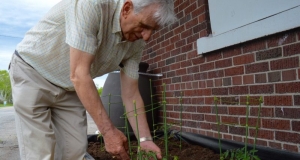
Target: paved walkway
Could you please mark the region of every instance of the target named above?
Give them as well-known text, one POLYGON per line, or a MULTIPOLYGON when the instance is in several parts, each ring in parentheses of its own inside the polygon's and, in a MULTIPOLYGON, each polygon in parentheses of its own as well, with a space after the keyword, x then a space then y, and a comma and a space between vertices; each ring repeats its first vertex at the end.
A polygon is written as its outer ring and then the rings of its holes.
MULTIPOLYGON (((14 114, 14 108, 12 107, 1 107, 0 110, 0 160, 18 160, 20 159, 19 154, 19 150, 17 141, 15 125, 14 114)), ((88 126, 88 134, 94 134, 97 129, 96 125, 95 124, 91 118, 89 114, 87 114, 88 126)))

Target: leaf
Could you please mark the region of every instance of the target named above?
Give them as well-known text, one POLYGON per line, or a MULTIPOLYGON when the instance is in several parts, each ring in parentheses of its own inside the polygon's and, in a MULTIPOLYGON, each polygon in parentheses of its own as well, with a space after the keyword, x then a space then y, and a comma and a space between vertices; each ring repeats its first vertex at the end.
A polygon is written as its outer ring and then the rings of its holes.
POLYGON ((234 150, 233 152, 232 150, 230 160, 234 160, 233 157, 234 159, 235 154, 234 150))
POLYGON ((220 155, 225 159, 227 158, 229 154, 229 150, 225 151, 225 152, 220 155))
POLYGON ((260 158, 259 157, 254 155, 253 158, 256 160, 260 160, 260 158))
POLYGON ((251 151, 250 149, 250 153, 255 153, 259 151, 257 150, 252 149, 251 151))

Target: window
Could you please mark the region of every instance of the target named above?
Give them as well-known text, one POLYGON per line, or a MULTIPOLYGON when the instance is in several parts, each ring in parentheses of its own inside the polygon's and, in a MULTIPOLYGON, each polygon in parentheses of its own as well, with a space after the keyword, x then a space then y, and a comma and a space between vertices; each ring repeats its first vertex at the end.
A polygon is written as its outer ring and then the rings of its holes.
POLYGON ((209 0, 209 8, 211 25, 212 33, 209 37, 204 37, 197 40, 197 46, 198 54, 203 54, 215 50, 247 41, 268 35, 298 27, 300 26, 299 16, 300 10, 300 0, 233 0, 228 1, 213 0, 209 0))

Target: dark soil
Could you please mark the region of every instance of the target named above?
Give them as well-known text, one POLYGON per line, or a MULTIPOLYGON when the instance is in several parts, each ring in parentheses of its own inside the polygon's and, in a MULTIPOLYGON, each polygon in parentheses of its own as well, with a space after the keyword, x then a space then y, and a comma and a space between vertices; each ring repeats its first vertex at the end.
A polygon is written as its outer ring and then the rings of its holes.
MULTIPOLYGON (((212 150, 196 145, 192 145, 185 143, 187 142, 182 142, 182 147, 180 150, 180 141, 176 139, 170 139, 168 142, 168 160, 174 160, 174 156, 177 156, 179 160, 218 160, 220 159, 219 154, 215 154, 212 150)), ((88 153, 96 160, 113 160, 111 155, 105 151, 105 150, 102 143, 102 147, 100 142, 89 142, 88 147, 88 153)), ((165 153, 165 146, 163 141, 161 140, 155 140, 155 143, 161 148, 162 154, 165 153)), ((132 159, 136 159, 136 147, 133 150, 134 154, 132 159)), ((131 142, 132 146, 138 146, 136 141, 133 141, 131 142)))

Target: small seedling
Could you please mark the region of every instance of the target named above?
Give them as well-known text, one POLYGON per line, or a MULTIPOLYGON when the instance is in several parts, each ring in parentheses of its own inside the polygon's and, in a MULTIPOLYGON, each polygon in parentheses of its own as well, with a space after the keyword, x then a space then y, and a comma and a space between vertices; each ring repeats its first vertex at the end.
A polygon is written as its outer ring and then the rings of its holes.
POLYGON ((242 148, 238 149, 236 149, 228 150, 221 154, 220 156, 220 160, 259 160, 261 159, 257 156, 253 154, 258 151, 253 149, 249 151, 246 151, 246 155, 245 153, 245 147, 242 148))
POLYGON ((105 151, 105 147, 104 147, 102 142, 103 138, 101 133, 99 131, 98 137, 97 135, 97 140, 101 139, 100 140, 100 146, 101 144, 100 149, 101 151, 105 151))
MULTIPOLYGON (((153 128, 157 128, 154 131, 154 135, 153 136, 154 140, 157 138, 155 134, 155 131, 160 130, 162 130, 164 133, 163 142, 164 140, 165 149, 165 153, 163 153, 163 160, 167 160, 169 156, 174 158, 174 160, 178 160, 178 157, 169 155, 168 150, 168 143, 171 136, 172 138, 173 134, 169 134, 170 128, 175 124, 171 124, 167 123, 166 117, 166 103, 167 105, 166 96, 166 87, 164 83, 163 85, 163 91, 161 95, 162 96, 162 100, 159 107, 161 107, 163 111, 163 121, 162 125, 157 124, 153 124, 153 128)), ((136 153, 139 155, 137 155, 138 159, 156 159, 156 154, 152 152, 150 152, 146 153, 141 151, 141 152, 136 153)), ((134 107, 134 116, 136 119, 136 130, 139 130, 138 125, 137 117, 138 115, 137 110, 140 108, 137 108, 135 100, 133 103, 134 107)), ((153 102, 153 97, 157 95, 152 95, 152 91, 151 94, 151 100, 152 104, 151 105, 151 109, 144 112, 152 111, 152 114, 153 118, 151 119, 155 119, 153 114, 153 110, 158 109, 154 107, 153 102)), ((128 111, 127 114, 124 108, 125 114, 124 112, 125 123, 127 120, 128 111)), ((182 108, 182 97, 181 95, 180 103, 182 108)), ((138 140, 138 144, 137 148, 140 148, 140 144, 138 140)), ((139 133, 137 133, 137 139, 139 139, 139 133)), ((125 124, 126 126, 124 127, 128 128, 128 124, 126 123, 125 124)), ((182 119, 180 122, 180 127, 182 123, 182 119)), ((129 146, 129 148, 133 147, 135 146, 129 146)), ((181 142, 179 147, 181 148, 181 142)), ((180 115, 180 120, 182 116, 180 115)), ((182 109, 181 110, 181 114, 182 114, 182 109)), ((126 130, 127 132, 129 131, 127 130, 126 130)), ((131 153, 131 148, 130 151, 131 153)))
MULTIPOLYGON (((254 142, 254 146, 252 150, 248 151, 247 149, 248 145, 248 138, 249 134, 248 131, 249 127, 248 123, 249 115, 249 104, 250 106, 249 100, 249 96, 247 96, 246 109, 246 123, 244 127, 246 131, 245 139, 245 143, 243 148, 228 150, 223 153, 222 152, 221 142, 220 125, 221 125, 218 114, 218 105, 217 107, 218 102, 218 98, 214 97, 216 112, 216 118, 218 129, 219 148, 220 152, 220 160, 260 160, 260 158, 254 154, 258 151, 255 149, 257 136, 259 125, 258 123, 260 119, 260 113, 262 101, 262 97, 261 96, 259 100, 259 104, 258 119, 255 128, 256 130, 254 142)), ((235 126, 237 124, 223 124, 226 125, 233 125, 235 126)))

